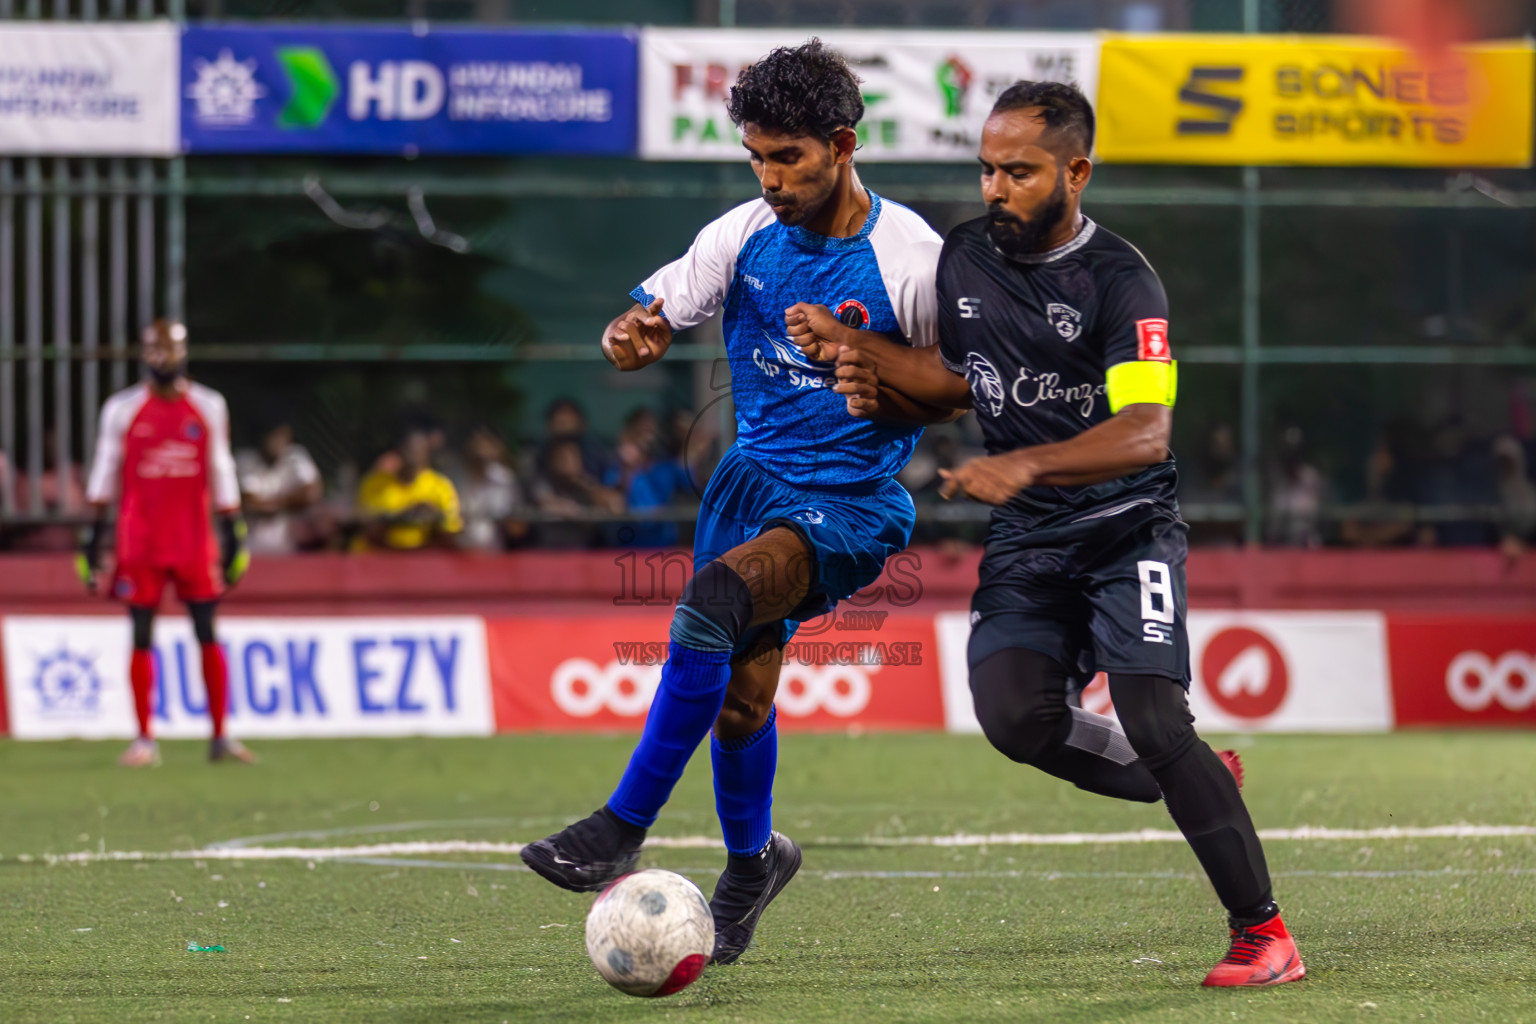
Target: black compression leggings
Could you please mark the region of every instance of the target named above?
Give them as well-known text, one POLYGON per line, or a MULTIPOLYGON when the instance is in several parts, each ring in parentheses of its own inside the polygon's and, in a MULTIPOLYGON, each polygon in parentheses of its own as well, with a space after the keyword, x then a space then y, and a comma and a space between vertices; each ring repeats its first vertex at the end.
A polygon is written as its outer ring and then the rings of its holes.
POLYGON ((1052 657, 1024 648, 1008 648, 993 653, 972 669, 970 678, 978 719, 990 743, 1011 759, 1034 766, 1090 792, 1148 802, 1164 799, 1170 814, 1191 845, 1235 924, 1259 924, 1275 913, 1264 853, 1231 773, 1209 746, 1196 735, 1183 685, 1165 677, 1110 674, 1110 691, 1124 735, 1112 730, 1112 721, 1068 705, 1069 677, 1064 667, 1052 657))
POLYGON ((1162 790, 1171 817, 1190 844, 1235 925, 1254 925, 1269 919, 1275 913, 1271 884, 1263 849, 1231 771, 1195 732, 1184 685, 1165 677, 1110 674, 1109 685, 1116 712, 1129 741, 1162 790))
POLYGON ((1068 705, 1069 677, 1061 663, 1046 655, 1026 648, 1006 648, 993 653, 971 670, 970 681, 977 715, 984 733, 993 746, 1014 761, 1031 765, 1092 793, 1149 803, 1161 799, 1162 793, 1146 766, 1138 762, 1124 737, 1112 731, 1112 721, 1068 705))

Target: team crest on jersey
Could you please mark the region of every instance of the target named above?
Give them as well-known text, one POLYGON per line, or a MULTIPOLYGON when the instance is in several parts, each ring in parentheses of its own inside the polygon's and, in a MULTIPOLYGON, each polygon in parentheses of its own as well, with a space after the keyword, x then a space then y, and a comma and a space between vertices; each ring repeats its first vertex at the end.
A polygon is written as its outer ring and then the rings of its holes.
POLYGON ((964 376, 972 392, 977 407, 987 409, 993 417, 1000 415, 1004 404, 1005 392, 1000 376, 994 366, 982 355, 973 352, 967 354, 964 366, 964 376))
POLYGON ((864 329, 868 327, 871 319, 868 310, 859 300, 849 299, 844 301, 836 307, 834 314, 838 320, 847 326, 856 329, 864 329))
POLYGON ((183 433, 186 438, 193 441, 201 440, 202 435, 202 429, 200 425, 193 422, 188 422, 183 428, 183 433))
POLYGON ((1064 341, 1070 342, 1076 339, 1081 331, 1082 314, 1073 308, 1061 303, 1050 303, 1047 307, 1047 320, 1064 341))

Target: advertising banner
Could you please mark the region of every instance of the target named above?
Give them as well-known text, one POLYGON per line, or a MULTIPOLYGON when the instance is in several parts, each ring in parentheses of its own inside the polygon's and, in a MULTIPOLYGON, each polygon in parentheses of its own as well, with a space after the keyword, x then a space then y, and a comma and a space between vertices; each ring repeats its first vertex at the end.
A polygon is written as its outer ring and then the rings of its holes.
POLYGON ((257 153, 299 152, 396 154, 459 153, 633 154, 635 146, 636 45, 633 35, 621 32, 438 30, 327 25, 278 27, 228 26, 187 28, 182 45, 181 89, 183 146, 188 152, 257 153))
POLYGON ((177 28, 167 21, 97 25, 6 21, 0 35, 0 154, 171 156, 178 152, 177 28))
POLYGON ((1209 36, 1108 37, 1102 46, 1098 110, 1098 153, 1107 162, 1250 165, 1351 165, 1487 167, 1528 166, 1532 160, 1533 48, 1527 41, 1464 46, 1433 62, 1381 40, 1347 37, 1209 36))
MULTIPOLYGON (((860 161, 975 161, 981 126, 998 93, 1020 78, 1078 83, 1091 98, 1096 93, 1098 38, 1089 33, 931 32, 832 30, 813 34, 844 55, 861 80, 866 110, 860 126, 860 161)), ((740 160, 745 157, 735 128, 726 115, 726 97, 740 71, 776 47, 798 45, 813 33, 805 29, 742 30, 646 28, 640 34, 641 157, 658 160, 740 160)))
MULTIPOLYGON (((1389 690, 1385 617, 1375 612, 1238 612, 1192 611, 1188 620, 1192 675, 1189 702, 1199 728, 1211 731, 1265 731, 1286 732, 1385 731, 1394 724, 1389 690)), ((952 732, 979 732, 969 690, 964 647, 969 635, 968 612, 940 614, 936 624, 943 670, 946 728, 952 732)), ((1100 713, 1112 713, 1107 685, 1101 675, 1083 694, 1082 706, 1100 713)))
POLYGON ((1510 618, 1394 615, 1387 616, 1392 669, 1392 685, 1397 724, 1401 726, 1476 726, 1480 725, 1536 727, 1536 617, 1510 618))
MULTIPOLYGON (((500 731, 616 731, 640 729, 657 688, 668 648, 669 612, 656 615, 487 619, 488 650, 495 687, 495 718, 500 731)), ((777 699, 779 728, 789 730, 845 730, 853 726, 880 729, 940 729, 944 719, 931 616, 841 610, 824 631, 804 630, 787 646, 777 699)))
MULTIPOLYGON (((240 738, 489 734, 492 722, 483 622, 476 617, 348 618, 226 618, 218 624, 229 667, 229 731, 240 738)), ((11 732, 18 739, 129 738, 137 733, 128 674, 131 629, 125 616, 6 616, 0 625, 11 732)), ((153 724, 158 737, 207 738, 209 729, 199 647, 184 616, 158 619, 154 639, 156 674, 153 724)))

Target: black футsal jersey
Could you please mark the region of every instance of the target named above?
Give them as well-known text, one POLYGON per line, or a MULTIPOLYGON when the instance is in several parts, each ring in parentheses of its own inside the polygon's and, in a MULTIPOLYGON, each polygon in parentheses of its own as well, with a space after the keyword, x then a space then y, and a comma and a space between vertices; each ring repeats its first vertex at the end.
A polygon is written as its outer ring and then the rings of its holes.
MULTIPOLYGON (((1105 384, 1108 367, 1135 360, 1170 361, 1167 300, 1156 273, 1136 248, 1085 216, 1079 234, 1059 248, 1021 259, 1006 258, 990 243, 985 216, 956 227, 946 239, 938 265, 938 332, 941 357, 949 369, 966 377, 989 454, 997 454, 1028 446, 1064 441, 1111 417, 1105 384)), ((1033 527, 1047 522, 1113 510, 1130 503, 1155 502, 1175 510, 1176 472, 1171 458, 1129 477, 1089 486, 1027 488, 998 510, 993 523, 1033 527)))

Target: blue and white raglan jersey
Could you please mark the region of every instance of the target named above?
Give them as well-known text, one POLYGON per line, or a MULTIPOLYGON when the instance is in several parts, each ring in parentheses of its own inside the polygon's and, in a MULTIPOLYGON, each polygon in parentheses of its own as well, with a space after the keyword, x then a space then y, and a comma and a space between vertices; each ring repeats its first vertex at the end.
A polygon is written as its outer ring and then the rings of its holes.
POLYGON ((936 272, 942 240, 916 213, 870 192, 871 208, 863 227, 855 237, 835 238, 780 223, 761 198, 737 207, 703 228, 684 257, 660 269, 630 294, 644 305, 663 297, 663 313, 675 331, 693 327, 724 308, 723 330, 731 371, 739 449, 787 484, 808 487, 877 483, 894 476, 909 460, 922 428, 854 418, 848 414, 844 397, 833 392, 835 364, 809 361, 785 334, 784 310, 800 301, 825 305, 845 322, 920 348, 937 341, 936 272))

